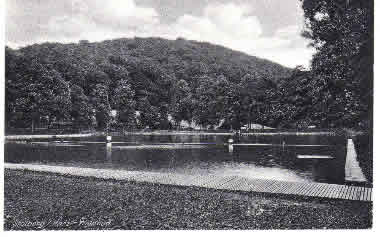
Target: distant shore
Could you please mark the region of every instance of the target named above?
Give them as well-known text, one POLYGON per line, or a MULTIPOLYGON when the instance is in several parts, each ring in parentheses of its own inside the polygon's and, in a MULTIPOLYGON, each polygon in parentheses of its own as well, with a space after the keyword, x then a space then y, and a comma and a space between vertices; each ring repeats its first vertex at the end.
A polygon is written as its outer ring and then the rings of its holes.
POLYGON ((333 135, 336 133, 332 132, 243 132, 241 133, 233 132, 190 132, 172 131, 174 132, 133 132, 125 133, 125 135, 240 135, 244 136, 251 135, 333 135))
MULTIPOLYGON (((153 131, 149 132, 127 132, 123 134, 114 133, 110 133, 111 136, 117 136, 140 135, 148 136, 153 135, 203 135, 214 136, 218 135, 229 136, 239 135, 243 136, 262 135, 335 135, 335 132, 331 131, 332 132, 245 132, 241 133, 233 132, 209 132, 203 131, 199 132, 195 131, 153 131)), ((40 139, 57 138, 75 138, 86 137, 101 136, 105 136, 105 133, 101 133, 97 132, 98 133, 72 134, 45 134, 23 135, 6 135, 5 138, 7 140, 20 140, 35 139, 42 138, 40 139)))
MULTIPOLYGON (((220 135, 228 136, 241 135, 243 136, 260 135, 324 135, 328 136, 335 135, 344 135, 349 137, 353 137, 368 134, 368 131, 348 129, 342 128, 344 129, 259 129, 246 131, 230 130, 147 130, 119 131, 110 131, 108 135, 115 136, 142 135, 150 136, 151 135, 207 135, 211 136, 220 135)), ((106 132, 102 131, 90 131, 73 133, 62 131, 59 132, 55 131, 46 131, 43 133, 30 134, 29 131, 22 134, 6 134, 5 139, 8 140, 21 140, 39 138, 45 139, 50 138, 69 138, 82 137, 105 136, 106 132)))
POLYGON ((50 134, 51 135, 44 134, 26 135, 6 135, 5 138, 7 140, 21 140, 28 139, 43 138, 47 139, 48 138, 67 138, 86 137, 95 136, 98 134, 94 133, 88 133, 84 134, 56 134, 58 135, 50 134))

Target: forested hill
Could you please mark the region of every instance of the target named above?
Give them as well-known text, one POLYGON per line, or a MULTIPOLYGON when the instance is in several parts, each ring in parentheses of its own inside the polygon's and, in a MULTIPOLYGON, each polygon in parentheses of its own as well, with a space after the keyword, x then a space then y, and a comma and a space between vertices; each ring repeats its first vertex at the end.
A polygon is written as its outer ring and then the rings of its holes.
MULTIPOLYGON (((38 122, 44 119, 51 121, 74 121, 74 124, 85 126, 95 124, 99 127, 104 127, 110 122, 132 127, 166 128, 170 126, 167 118, 169 114, 177 121, 185 120, 189 121, 193 120, 202 125, 214 125, 224 118, 227 126, 237 127, 248 122, 260 122, 258 113, 265 113, 265 105, 271 100, 270 96, 277 91, 281 81, 293 72, 289 69, 273 62, 209 43, 190 41, 184 39, 170 40, 158 38, 134 38, 132 39, 118 39, 95 43, 84 41, 74 44, 46 43, 33 45, 17 50, 6 47, 6 104, 7 108, 6 119, 7 125, 15 127, 30 126, 32 120, 38 122), (110 110, 118 110, 118 115, 112 120, 110 110), (141 111, 136 124, 135 111, 141 111)), ((278 122, 276 118, 267 118, 265 124, 273 125, 278 122)))

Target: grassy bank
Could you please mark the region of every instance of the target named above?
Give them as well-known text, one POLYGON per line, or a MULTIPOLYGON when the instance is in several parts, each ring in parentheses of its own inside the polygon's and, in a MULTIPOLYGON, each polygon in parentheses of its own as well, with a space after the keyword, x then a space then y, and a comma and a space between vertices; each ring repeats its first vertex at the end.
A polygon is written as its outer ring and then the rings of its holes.
POLYGON ((371 203, 310 199, 289 199, 273 196, 262 196, 258 194, 246 193, 237 193, 199 188, 144 184, 110 181, 104 181, 97 179, 67 177, 34 172, 5 170, 5 197, 4 202, 5 230, 15 229, 33 229, 294 229, 327 228, 370 228, 372 224, 372 207, 371 203))

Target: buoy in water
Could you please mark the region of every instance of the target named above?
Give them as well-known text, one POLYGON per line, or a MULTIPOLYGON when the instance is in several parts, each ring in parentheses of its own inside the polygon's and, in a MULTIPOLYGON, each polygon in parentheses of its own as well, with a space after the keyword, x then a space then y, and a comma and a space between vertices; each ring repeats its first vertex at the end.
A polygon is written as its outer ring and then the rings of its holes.
POLYGON ((231 138, 229 139, 228 140, 228 149, 231 154, 233 151, 233 139, 231 138))
POLYGON ((106 145, 107 149, 110 149, 112 147, 112 143, 111 140, 112 142, 112 137, 111 136, 107 136, 106 139, 107 140, 106 145))

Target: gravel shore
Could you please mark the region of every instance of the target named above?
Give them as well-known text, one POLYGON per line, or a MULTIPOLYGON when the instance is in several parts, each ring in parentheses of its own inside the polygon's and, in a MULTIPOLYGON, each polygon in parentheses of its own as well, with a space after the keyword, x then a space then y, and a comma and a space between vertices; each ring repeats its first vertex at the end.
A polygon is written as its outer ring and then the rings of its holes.
POLYGON ((90 178, 67 177, 58 175, 27 171, 6 170, 4 186, 4 230, 15 230, 68 229, 74 230, 85 229, 315 229, 364 229, 372 227, 372 203, 350 201, 307 199, 263 195, 251 193, 241 193, 190 187, 183 187, 103 180, 90 178))

